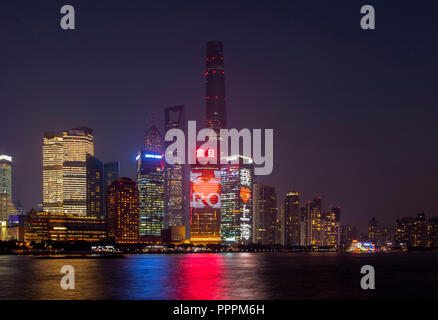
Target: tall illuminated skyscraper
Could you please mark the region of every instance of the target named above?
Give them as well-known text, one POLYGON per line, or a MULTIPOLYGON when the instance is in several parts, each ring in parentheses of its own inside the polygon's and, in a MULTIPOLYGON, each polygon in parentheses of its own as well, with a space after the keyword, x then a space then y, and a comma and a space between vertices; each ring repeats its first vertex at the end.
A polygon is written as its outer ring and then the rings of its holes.
MULTIPOLYGON (((165 189, 164 212, 164 222, 165 228, 172 226, 185 226, 186 224, 185 217, 186 203, 186 173, 185 166, 180 164, 175 164, 171 165, 166 162, 164 163, 165 173, 165 189)), ((169 107, 165 109, 165 128, 166 132, 171 129, 177 128, 183 130, 185 133, 185 108, 183 104, 178 106, 169 107)), ((172 143, 170 140, 165 143, 166 148, 172 143)))
POLYGON ((113 239, 118 243, 137 243, 139 239, 139 198, 137 186, 135 182, 128 178, 119 178, 111 184, 108 190, 106 202, 107 214, 107 222, 108 238, 113 239))
POLYGON ((338 246, 341 244, 340 237, 341 234, 340 229, 340 219, 341 207, 333 207, 335 208, 330 207, 328 211, 324 213, 323 228, 323 245, 328 246, 338 246))
POLYGON ((11 157, 7 155, 0 155, 0 191, 1 193, 5 193, 9 195, 9 200, 12 201, 12 157, 11 157))
POLYGON ((284 201, 283 207, 284 217, 284 245, 289 246, 295 246, 299 245, 300 239, 300 223, 299 218, 300 214, 299 201, 299 192, 293 191, 286 194, 284 201))
POLYGON ((137 153, 137 184, 139 192, 139 205, 140 209, 139 218, 139 234, 143 241, 154 241, 161 236, 161 232, 164 227, 164 158, 163 150, 164 148, 162 136, 152 120, 152 125, 147 131, 145 135, 145 150, 137 153))
POLYGON ((277 214, 277 198, 274 186, 273 187, 261 184, 253 184, 253 228, 254 232, 253 237, 253 242, 259 244, 270 245, 277 244, 277 220, 276 222, 277 214))
POLYGON ((0 155, 0 240, 6 240, 7 232, 7 221, 9 220, 9 216, 14 215, 17 213, 14 205, 12 201, 12 157, 5 155, 0 155))
MULTIPOLYGON (((220 152, 219 148, 205 150, 197 147, 196 154, 197 159, 208 157, 217 159, 217 164, 202 165, 201 163, 191 164, 190 169, 190 241, 196 244, 221 243, 221 185, 220 152)), ((210 41, 207 43, 206 56, 206 69, 205 73, 206 81, 206 127, 214 130, 217 134, 221 128, 226 128, 226 115, 223 47, 221 41, 210 41)))
POLYGON ((93 132, 90 128, 84 127, 80 127, 78 128, 70 129, 63 132, 63 149, 64 153, 63 172, 63 211, 66 213, 70 213, 80 215, 87 215, 87 178, 86 165, 87 155, 94 156, 94 139, 93 132))
POLYGON ((137 160, 137 184, 139 192, 139 234, 145 241, 150 240, 152 241, 161 236, 161 232, 164 227, 164 156, 160 153, 153 153, 145 151, 138 153, 137 160))
POLYGON ((43 176, 43 210, 47 212, 63 212, 63 173, 64 151, 62 134, 55 132, 45 132, 44 137, 42 150, 43 176))
POLYGON ((236 157, 240 160, 240 164, 227 164, 221 166, 221 237, 223 243, 234 245, 237 244, 247 244, 252 242, 252 218, 253 214, 252 210, 253 194, 253 170, 252 159, 241 155, 234 155, 229 158, 236 157), (245 158, 248 160, 249 164, 242 164, 245 158))
MULTIPOLYGON (((197 163, 190 166, 190 241, 194 244, 219 244, 221 241, 221 173, 219 165, 210 164, 206 165, 197 163)), ((196 159, 211 157, 212 158, 217 156, 217 150, 213 149, 208 149, 198 148, 196 151, 196 159)))
POLYGON ((324 246, 323 230, 324 232, 323 226, 323 222, 322 202, 322 198, 319 196, 314 199, 308 205, 308 213, 310 218, 309 222, 310 222, 309 228, 310 228, 309 232, 310 236, 310 245, 320 246, 324 246))
POLYGON ((225 89, 224 65, 223 44, 219 41, 210 41, 207 43, 206 58, 206 70, 205 74, 206 78, 206 106, 207 110, 206 119, 206 127, 214 129, 217 133, 222 128, 226 128, 227 126, 226 102, 225 89))

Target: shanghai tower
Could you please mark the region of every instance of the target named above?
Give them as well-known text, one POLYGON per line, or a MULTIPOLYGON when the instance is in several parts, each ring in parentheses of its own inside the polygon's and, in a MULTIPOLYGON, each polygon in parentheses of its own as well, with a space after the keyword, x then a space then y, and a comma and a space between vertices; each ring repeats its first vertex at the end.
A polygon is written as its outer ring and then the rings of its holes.
POLYGON ((227 125, 226 120, 226 99, 225 92, 224 69, 223 44, 219 41, 210 41, 207 43, 206 70, 205 74, 206 76, 206 105, 207 109, 206 120, 206 127, 213 129, 218 133, 221 128, 226 128, 227 125))

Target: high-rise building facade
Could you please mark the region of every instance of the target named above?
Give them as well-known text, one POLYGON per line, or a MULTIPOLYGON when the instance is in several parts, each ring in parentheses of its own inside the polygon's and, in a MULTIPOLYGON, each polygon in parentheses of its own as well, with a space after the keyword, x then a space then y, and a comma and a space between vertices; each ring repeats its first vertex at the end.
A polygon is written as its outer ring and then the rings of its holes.
POLYGON ((93 132, 90 128, 84 127, 80 127, 64 131, 62 136, 64 157, 63 168, 63 212, 79 215, 87 215, 87 178, 86 161, 88 155, 94 156, 94 139, 93 132))
POLYGON ((164 155, 161 153, 153 153, 149 151, 143 151, 138 153, 137 160, 137 183, 139 194, 139 236, 145 238, 149 237, 152 240, 161 236, 161 233, 164 227, 164 155))
POLYGON ((330 209, 323 215, 323 240, 322 245, 331 247, 335 246, 339 246, 341 242, 340 239, 340 219, 341 207, 335 207, 330 209))
POLYGON ((158 129, 155 125, 153 120, 153 122, 150 128, 146 131, 145 138, 145 148, 144 150, 151 153, 163 153, 164 151, 163 137, 158 129))
POLYGON ((42 149, 43 177, 43 210, 47 212, 63 212, 63 173, 64 151, 62 134, 55 132, 45 132, 42 149))
POLYGON ((323 231, 323 221, 322 202, 322 198, 319 196, 309 203, 309 207, 310 223, 311 226, 310 231, 310 245, 319 246, 324 246, 323 231))
POLYGON ((221 41, 210 41, 207 43, 206 60, 206 70, 205 74, 206 78, 206 99, 207 115, 206 124, 207 128, 213 129, 218 133, 221 128, 226 128, 227 126, 226 102, 225 89, 224 63, 223 46, 221 41))
POLYGON ((253 174, 253 159, 240 155, 236 155, 241 164, 227 164, 221 166, 221 234, 222 242, 230 245, 239 244, 247 244, 252 242, 252 228, 253 174), (250 163, 248 164, 242 164, 245 159, 250 163))
POLYGON ((379 231, 380 227, 379 222, 376 217, 372 217, 369 222, 368 225, 368 241, 372 241, 375 245, 379 238, 379 231))
POLYGON ((17 214, 15 207, 12 201, 12 157, 5 155, 0 155, 0 240, 4 241, 7 237, 7 224, 9 216, 17 214))
POLYGON ((270 186, 254 183, 253 186, 253 243, 268 245, 272 245, 277 244, 277 198, 275 188, 270 186))
POLYGON ((115 240, 118 243, 137 243, 139 240, 139 195, 136 183, 130 179, 124 177, 118 179, 112 183, 108 189, 107 198, 107 225, 108 237, 115 240))
MULTIPOLYGON (((431 239, 434 243, 433 237, 437 236, 430 232, 435 227, 432 225, 428 225, 425 213, 420 213, 415 217, 408 217, 402 218, 397 220, 395 226, 395 240, 396 244, 405 246, 410 247, 425 247, 431 244, 431 239)), ((435 220, 430 220, 429 223, 433 222, 435 220)))
MULTIPOLYGON (((171 165, 166 162, 164 164, 165 185, 164 214, 164 224, 166 229, 172 226, 186 226, 186 192, 187 183, 185 166, 181 164, 175 164, 171 165)), ((178 129, 185 131, 185 109, 184 105, 176 106, 165 108, 165 130, 178 129)), ((172 141, 166 141, 165 144, 166 150, 169 145, 173 143, 172 141)), ((173 155, 177 157, 182 155, 173 155)))
POLYGON ((438 217, 433 218, 429 219, 428 224, 427 233, 428 231, 428 237, 427 235, 428 241, 428 246, 438 248, 438 217))
POLYGON ((103 183, 103 192, 104 212, 104 216, 106 216, 106 196, 108 187, 116 180, 119 179, 120 173, 120 165, 119 161, 115 161, 115 162, 106 163, 104 164, 103 183))
POLYGON ((0 155, 0 192, 4 194, 6 194, 5 193, 9 195, 9 200, 12 201, 12 157, 11 157, 7 155, 0 155))
POLYGON ((300 246, 308 246, 310 245, 311 225, 309 212, 310 214, 310 205, 311 201, 307 201, 306 206, 301 207, 300 212, 300 246))
POLYGON ((284 246, 298 246, 300 242, 300 217, 299 196, 299 192, 293 191, 286 194, 284 201, 283 207, 284 231, 284 246))
POLYGON ((86 177, 87 185, 87 215, 92 216, 98 217, 102 219, 104 218, 104 187, 103 183, 104 177, 104 166, 102 161, 95 157, 88 155, 86 162, 86 169, 87 173, 86 177))
MULTIPOLYGON (((198 160, 202 158, 216 158, 218 164, 205 164, 197 163, 190 166, 190 241, 195 244, 221 243, 221 178, 220 157, 221 153, 218 145, 216 150, 212 148, 205 150, 202 148, 196 148, 196 157, 198 160)), ((206 127, 214 130, 217 134, 221 128, 226 128, 226 114, 223 46, 220 41, 210 41, 207 43, 206 58, 206 70, 205 74, 206 80, 206 127)))
POLYGON ((422 213, 417 214, 417 216, 413 221, 413 246, 418 247, 426 247, 428 242, 427 239, 428 229, 426 216, 424 212, 422 213))
POLYGON ((351 244, 352 244, 353 240, 357 240, 357 235, 358 237, 357 231, 355 227, 351 225, 342 225, 340 228, 340 244, 341 248, 345 250, 350 248, 351 244))
POLYGON ((72 214, 38 211, 32 210, 25 216, 24 227, 24 240, 29 242, 56 241, 83 241, 94 242, 106 239, 106 224, 104 220, 93 216, 80 216, 72 214))
MULTIPOLYGON (((208 164, 204 166, 198 163, 191 165, 190 176, 190 241, 194 244, 217 244, 221 242, 221 173, 219 165, 208 164)), ((199 147, 196 151, 197 159, 217 156, 217 150, 211 149, 205 150, 199 147)))

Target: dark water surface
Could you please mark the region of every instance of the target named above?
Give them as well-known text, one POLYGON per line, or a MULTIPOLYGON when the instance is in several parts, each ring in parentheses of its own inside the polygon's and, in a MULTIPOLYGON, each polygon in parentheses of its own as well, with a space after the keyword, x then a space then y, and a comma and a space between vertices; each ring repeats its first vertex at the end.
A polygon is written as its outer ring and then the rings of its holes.
POLYGON ((414 253, 374 254, 357 255, 346 253, 239 253, 218 254, 130 255, 123 259, 37 259, 27 256, 0 256, 0 299, 364 299, 400 299, 438 298, 438 253, 414 253), (360 268, 366 264, 374 266, 376 273, 376 290, 363 291, 360 287, 360 268), (60 286, 61 275, 60 270, 63 265, 72 265, 75 269, 76 277, 75 290, 63 290, 60 286))

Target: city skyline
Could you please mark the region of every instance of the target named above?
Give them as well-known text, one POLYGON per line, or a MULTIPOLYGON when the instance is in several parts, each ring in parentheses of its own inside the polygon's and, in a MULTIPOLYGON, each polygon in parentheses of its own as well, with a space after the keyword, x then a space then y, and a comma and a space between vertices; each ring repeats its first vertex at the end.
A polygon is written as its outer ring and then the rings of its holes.
MULTIPOLYGON (((328 50, 323 40, 314 45, 327 55, 307 60, 302 55, 311 52, 302 37, 295 38, 297 45, 279 46, 277 37, 269 41, 265 36, 259 44, 250 35, 240 43, 227 29, 222 32, 215 27, 212 34, 225 43, 227 58, 228 127, 274 128, 274 174, 259 181, 276 187, 279 204, 287 191, 297 190, 304 202, 321 194, 326 204, 342 205, 342 224, 354 224, 364 231, 371 216, 376 216, 388 226, 400 217, 411 216, 423 211, 432 218, 438 210, 433 200, 433 182, 438 174, 435 165, 437 153, 426 146, 433 145, 434 134, 428 134, 435 111, 430 109, 433 99, 428 89, 406 80, 411 85, 405 94, 397 89, 405 87, 395 80, 401 71, 393 69, 398 65, 389 65, 384 73, 377 72, 382 63, 365 53, 361 54, 350 47, 335 69, 325 66, 324 72, 307 75, 296 63, 286 61, 290 53, 293 61, 303 59, 308 63, 328 63, 324 57, 334 53, 333 48, 328 50), (275 43, 277 49, 284 48, 287 53, 276 52, 273 59, 257 64, 264 51, 264 45, 275 43), (350 75, 348 66, 366 78, 354 86, 347 84, 350 75), (375 98, 385 93, 377 88, 380 84, 390 93, 397 93, 397 98, 375 98), (373 86, 374 93, 362 92, 361 88, 366 82, 373 86), (322 98, 312 98, 311 91, 314 85, 322 98), (413 114, 421 130, 410 125, 413 114), (360 55, 349 61, 348 52, 360 55), (284 61, 283 70, 274 59, 284 61), (352 99, 353 95, 364 97, 362 101, 352 99), (391 122, 393 129, 386 129, 386 122, 391 122), (250 111, 256 120, 245 117, 250 111), (375 79, 376 75, 383 75, 384 80, 375 79), (393 116, 393 109, 397 106, 397 117, 393 116), (348 94, 340 94, 346 86, 348 94), (415 98, 419 92, 423 94, 421 99, 415 98), (372 71, 362 70, 370 66, 372 71), (325 98, 327 108, 322 106, 325 98), (267 90, 267 99, 262 93, 267 90), (293 55, 291 49, 299 51, 293 55), (413 89, 417 94, 409 94, 413 89)), ((185 54, 170 53, 166 44, 157 40, 156 51, 147 55, 158 67, 148 76, 149 64, 142 65, 136 53, 134 63, 127 62, 128 53, 108 53, 100 63, 96 55, 110 45, 108 37, 93 45, 82 47, 85 51, 91 48, 91 56, 96 65, 93 70, 105 73, 105 64, 112 62, 111 69, 118 71, 111 79, 112 83, 105 83, 103 76, 93 75, 93 79, 104 83, 90 91, 81 83, 82 73, 76 73, 60 60, 53 60, 59 69, 53 68, 48 70, 41 83, 29 88, 22 97, 9 88, 4 78, 1 83, 6 116, 20 120, 25 129, 15 130, 7 122, 1 129, 3 140, 0 153, 13 156, 13 199, 22 201, 28 210, 41 201, 41 172, 40 151, 43 131, 60 130, 86 125, 95 131, 96 156, 104 162, 121 161, 121 175, 135 179, 135 155, 142 143, 143 135, 152 122, 147 118, 151 111, 156 112, 159 129, 164 128, 164 108, 185 103, 187 113, 186 118, 203 122, 204 116, 203 59, 205 42, 215 37, 203 35, 204 39, 191 38, 185 43, 173 40, 183 46, 185 54), (130 74, 134 75, 127 88, 118 79, 130 74), (55 81, 63 72, 73 75, 71 80, 55 81), (20 117, 16 110, 21 108, 30 113, 30 117, 20 117), (163 84, 157 86, 150 82, 155 76, 163 84), (114 64, 119 54, 124 57, 124 63, 114 64), (49 96, 47 89, 49 85, 55 85, 55 91, 49 96), (150 80, 139 80, 146 75, 150 80), (57 105, 65 105, 61 110, 57 105)), ((61 33, 49 33, 43 41, 60 41, 59 50, 84 73, 87 60, 81 55, 68 54, 68 50, 76 42, 75 35, 69 35, 67 41, 61 33)), ((400 53, 399 59, 423 73, 425 65, 407 53, 400 53)), ((342 33, 344 25, 336 25, 325 33, 338 39, 354 36, 346 30, 342 33), (335 37, 335 31, 341 32, 340 38, 335 37)), ((15 22, 17 35, 32 41, 33 33, 19 21, 15 22)), ((361 35, 361 40, 371 46, 379 44, 384 56, 389 53, 379 41, 379 35, 374 35, 375 39, 361 35)), ((144 53, 150 46, 141 46, 128 39, 121 42, 144 53)), ((421 38, 425 42, 430 32, 426 23, 415 27, 423 31, 421 38)), ((93 37, 99 32, 100 26, 86 19, 93 37)), ((7 65, 6 74, 15 84, 19 79, 7 65)), ((385 23, 382 27, 384 34, 398 27, 396 20, 394 26, 385 23)), ((100 19, 103 24, 118 16, 110 10, 109 17, 100 19)), ((36 79, 34 73, 27 71, 25 82, 36 79)), ((36 70, 44 70, 34 60, 27 61, 36 70)), ((394 45, 404 48, 405 44, 396 36, 394 45)), ((7 56, 17 54, 14 48, 8 48, 7 56)), ((326 25, 316 19, 310 20, 318 26, 326 25)), ((14 61, 28 57, 23 52, 14 61)), ((294 12, 306 12, 306 6, 301 11, 294 7, 294 12)), ((134 25, 143 26, 140 21, 134 20, 134 25)), ((82 4, 93 12, 96 8, 82 4)), ((276 16, 285 19, 279 12, 275 11, 276 16)), ((306 27, 310 37, 315 35, 306 27)), ((329 8, 323 6, 317 13, 329 8)), ((430 55, 437 49, 433 45, 430 55)), ((5 36, 10 40, 13 33, 5 36)))

